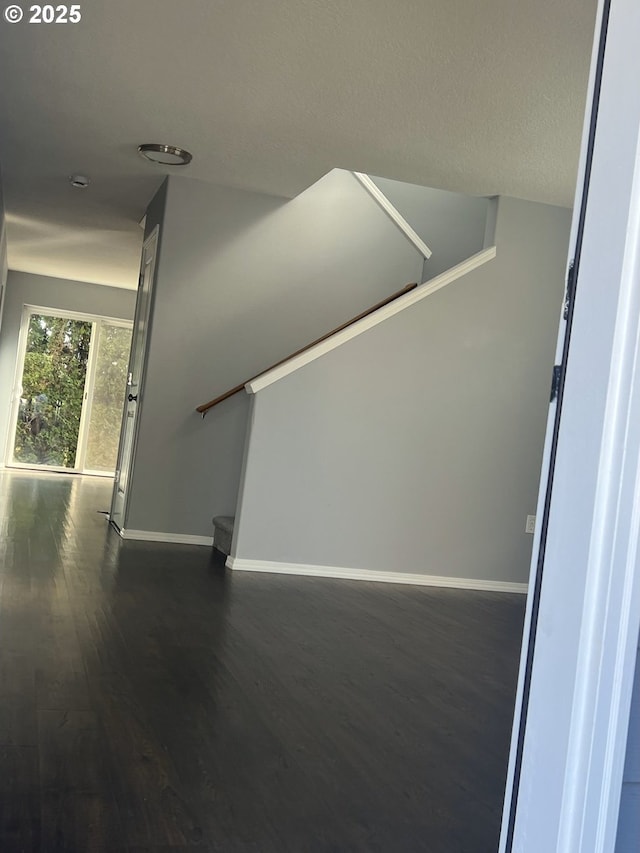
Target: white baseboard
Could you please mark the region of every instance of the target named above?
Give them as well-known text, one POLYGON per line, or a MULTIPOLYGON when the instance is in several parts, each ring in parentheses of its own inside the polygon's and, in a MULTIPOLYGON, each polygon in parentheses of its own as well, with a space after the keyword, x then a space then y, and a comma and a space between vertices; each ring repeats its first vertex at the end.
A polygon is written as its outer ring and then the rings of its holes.
POLYGON ((243 571, 355 580, 384 583, 390 583, 489 591, 527 594, 528 585, 524 583, 438 576, 422 574, 387 572, 350 568, 298 564, 234 558, 230 556, 226 561, 226 566, 234 571, 243 571))
POLYGON ((150 542, 212 546, 213 540, 213 536, 205 536, 185 534, 179 534, 138 530, 124 529, 118 531, 121 537, 126 540, 148 541, 150 542))

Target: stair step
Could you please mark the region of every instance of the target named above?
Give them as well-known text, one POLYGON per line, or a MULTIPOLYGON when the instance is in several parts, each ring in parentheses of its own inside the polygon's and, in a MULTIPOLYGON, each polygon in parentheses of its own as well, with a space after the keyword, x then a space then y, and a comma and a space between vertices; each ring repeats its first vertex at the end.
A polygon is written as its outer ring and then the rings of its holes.
POLYGON ((230 555, 235 518, 227 516, 218 516, 213 518, 214 533, 213 542, 214 548, 226 555, 230 555))

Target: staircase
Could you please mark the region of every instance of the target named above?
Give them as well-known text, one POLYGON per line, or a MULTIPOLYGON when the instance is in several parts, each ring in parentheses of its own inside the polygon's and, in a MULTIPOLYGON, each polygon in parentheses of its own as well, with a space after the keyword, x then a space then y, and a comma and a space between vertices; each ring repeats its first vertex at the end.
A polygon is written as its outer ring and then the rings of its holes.
POLYGON ((215 516, 213 520, 214 531, 213 546, 215 549, 228 556, 231 551, 231 549, 235 517, 223 516, 215 516))

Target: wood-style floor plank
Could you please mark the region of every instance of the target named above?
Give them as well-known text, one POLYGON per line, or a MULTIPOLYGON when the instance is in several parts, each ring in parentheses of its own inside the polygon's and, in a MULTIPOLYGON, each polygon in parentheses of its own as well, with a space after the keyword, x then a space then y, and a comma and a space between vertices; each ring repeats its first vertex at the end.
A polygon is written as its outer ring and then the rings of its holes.
POLYGON ((225 853, 491 853, 497 845, 524 609, 522 596, 305 578, 226 573, 221 557, 205 548, 121 541, 106 525, 110 480, 0 471, 0 850, 131 853, 218 851, 225 853))

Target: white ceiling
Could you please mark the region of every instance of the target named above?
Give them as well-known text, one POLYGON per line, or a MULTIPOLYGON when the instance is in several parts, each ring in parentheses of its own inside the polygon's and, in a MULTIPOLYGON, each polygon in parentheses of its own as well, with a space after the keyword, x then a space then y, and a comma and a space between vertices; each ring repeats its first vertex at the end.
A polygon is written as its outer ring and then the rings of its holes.
POLYGON ((504 194, 569 206, 572 201, 597 0, 172 0, 84 0, 78 25, 0 24, 0 153, 7 206, 10 268, 133 288, 136 284, 140 237, 139 221, 164 172, 144 162, 135 151, 138 143, 155 141, 184 146, 194 153, 194 161, 181 175, 292 197, 335 166, 416 183, 476 194, 504 194), (72 190, 66 176, 78 172, 92 176, 88 190, 72 190))

